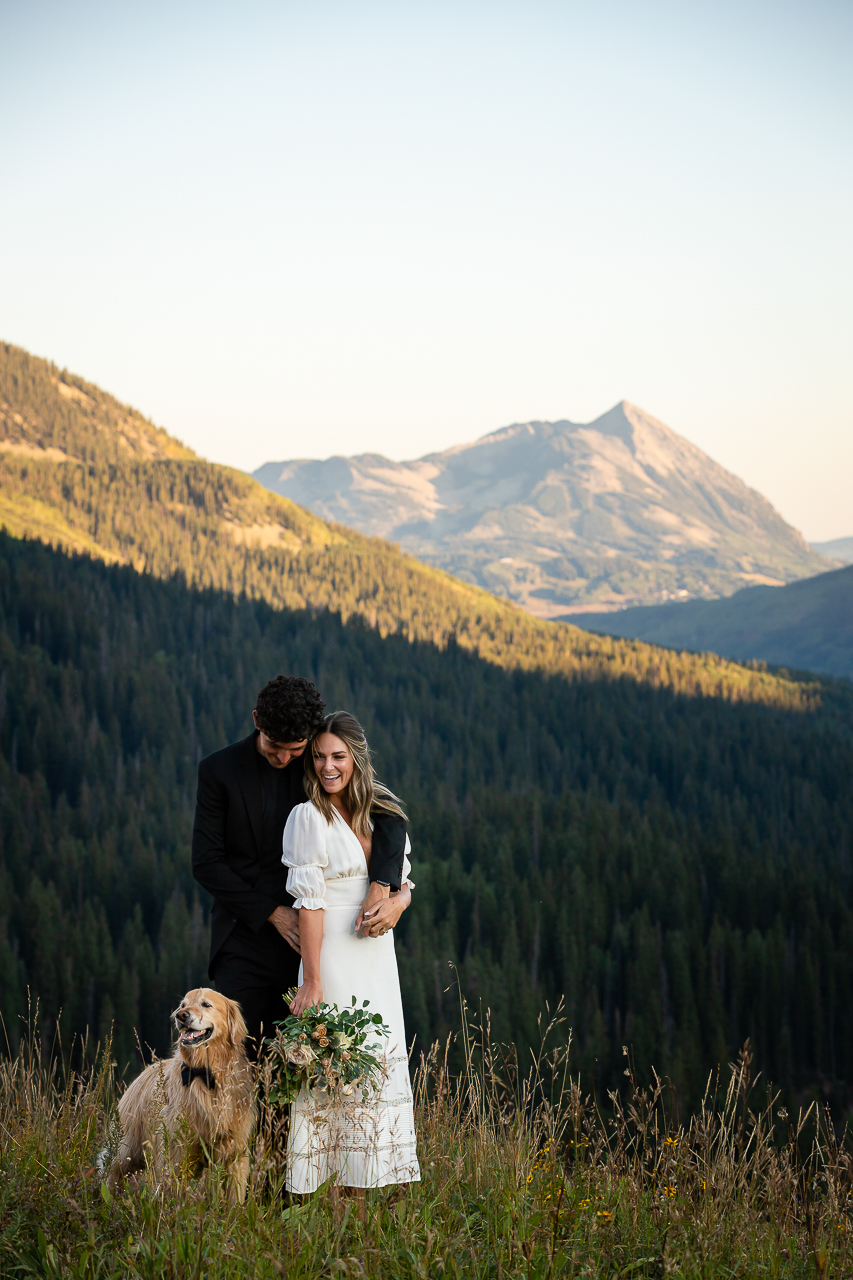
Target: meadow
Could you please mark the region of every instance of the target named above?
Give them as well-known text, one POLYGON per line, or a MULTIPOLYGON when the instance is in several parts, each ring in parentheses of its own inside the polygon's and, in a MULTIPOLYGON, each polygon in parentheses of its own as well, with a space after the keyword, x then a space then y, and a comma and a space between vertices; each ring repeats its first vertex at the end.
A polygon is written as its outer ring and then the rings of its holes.
POLYGON ((826 1114, 816 1106, 790 1116, 754 1071, 748 1043, 733 1064, 710 1078, 703 1103, 691 1119, 680 1123, 674 1090, 656 1076, 639 1083, 626 1049, 624 1088, 596 1099, 570 1071, 567 1047, 547 1048, 562 1018, 559 1012, 542 1029, 541 1050, 523 1065, 511 1049, 492 1046, 488 1029, 462 1019, 462 1071, 448 1070, 448 1045, 436 1045, 413 1066, 422 1182, 368 1193, 362 1221, 352 1200, 337 1219, 325 1189, 301 1201, 288 1199, 269 1114, 255 1137, 253 1167, 246 1204, 231 1205, 219 1170, 177 1170, 169 1184, 157 1184, 149 1170, 110 1193, 100 1178, 96 1158, 113 1133, 118 1086, 109 1043, 74 1071, 60 1052, 45 1059, 35 1027, 0 1065, 0 1276, 76 1277, 292 1277, 513 1277, 548 1280, 559 1277, 841 1277, 852 1273, 850 1156, 826 1114))

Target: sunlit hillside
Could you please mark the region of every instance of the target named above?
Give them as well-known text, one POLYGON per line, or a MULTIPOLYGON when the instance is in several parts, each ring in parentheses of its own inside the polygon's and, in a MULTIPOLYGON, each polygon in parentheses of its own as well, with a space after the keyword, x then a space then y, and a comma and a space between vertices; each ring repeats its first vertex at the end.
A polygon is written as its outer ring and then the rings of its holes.
POLYGON ((346 620, 356 614, 382 635, 397 634, 445 646, 452 642, 504 667, 558 672, 571 677, 630 678, 686 692, 802 707, 818 696, 817 688, 708 656, 674 655, 637 642, 593 636, 565 624, 554 625, 530 617, 519 608, 403 554, 390 544, 320 520, 239 472, 202 460, 135 411, 87 382, 8 344, 0 344, 0 524, 16 537, 35 538, 61 549, 82 551, 108 562, 124 563, 164 579, 178 574, 189 586, 214 587, 287 608, 329 609, 346 620))

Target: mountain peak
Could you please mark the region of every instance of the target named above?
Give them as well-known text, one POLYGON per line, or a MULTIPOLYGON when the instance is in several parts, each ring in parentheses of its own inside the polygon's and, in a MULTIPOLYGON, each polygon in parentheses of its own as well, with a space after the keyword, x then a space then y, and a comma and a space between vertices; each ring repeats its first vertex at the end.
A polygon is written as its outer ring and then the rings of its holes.
POLYGON ((588 429, 593 430, 622 439, 629 447, 633 447, 633 436, 637 417, 646 418, 645 414, 623 399, 611 409, 588 425, 588 429))
POLYGON ((379 467, 366 456, 348 459, 350 480, 341 477, 341 461, 267 464, 253 474, 262 483, 325 517, 398 542, 413 555, 520 603, 539 617, 556 617, 590 607, 613 609, 676 598, 724 596, 750 583, 777 584, 820 571, 824 564, 764 498, 646 411, 624 399, 591 423, 529 421, 515 424, 418 460, 379 467))

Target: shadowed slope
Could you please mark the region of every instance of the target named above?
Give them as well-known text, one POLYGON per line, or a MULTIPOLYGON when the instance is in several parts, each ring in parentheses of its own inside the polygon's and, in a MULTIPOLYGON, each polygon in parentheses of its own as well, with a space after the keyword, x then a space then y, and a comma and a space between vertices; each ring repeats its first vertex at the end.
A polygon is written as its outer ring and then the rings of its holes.
POLYGON ((618 614, 585 614, 572 616, 576 624, 613 635, 632 637, 675 648, 702 651, 709 649, 741 660, 758 659, 779 666, 816 671, 853 679, 853 565, 779 588, 759 587, 745 589, 728 599, 708 602, 698 601, 656 607, 632 609, 618 614))

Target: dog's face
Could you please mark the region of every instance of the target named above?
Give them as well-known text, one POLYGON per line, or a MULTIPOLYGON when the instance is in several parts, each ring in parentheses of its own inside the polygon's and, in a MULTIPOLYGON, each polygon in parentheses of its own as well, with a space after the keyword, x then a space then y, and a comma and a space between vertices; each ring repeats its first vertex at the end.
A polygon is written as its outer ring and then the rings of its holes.
POLYGON ((246 1029, 239 1005, 209 988, 199 988, 188 992, 172 1015, 175 1026, 179 1033, 179 1043, 182 1048, 195 1049, 215 1041, 227 1041, 239 1047, 246 1038, 246 1029))

